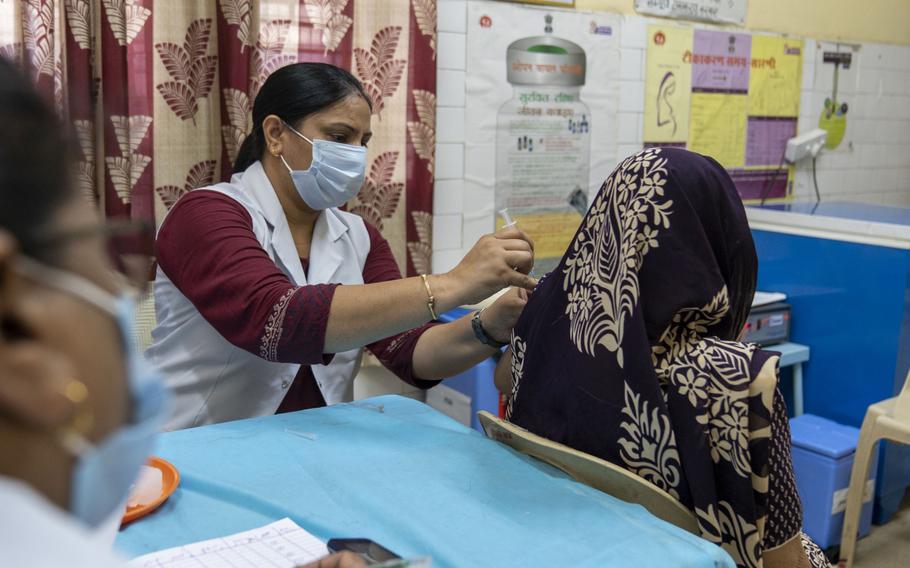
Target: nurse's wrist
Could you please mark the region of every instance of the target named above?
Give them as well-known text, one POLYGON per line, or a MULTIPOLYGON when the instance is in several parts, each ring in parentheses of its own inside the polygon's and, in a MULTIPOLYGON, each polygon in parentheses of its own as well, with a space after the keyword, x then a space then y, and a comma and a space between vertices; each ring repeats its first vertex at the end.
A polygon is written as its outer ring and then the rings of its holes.
POLYGON ((436 299, 436 307, 438 313, 443 313, 467 303, 467 292, 468 288, 457 276, 449 272, 450 273, 429 275, 429 281, 436 299))

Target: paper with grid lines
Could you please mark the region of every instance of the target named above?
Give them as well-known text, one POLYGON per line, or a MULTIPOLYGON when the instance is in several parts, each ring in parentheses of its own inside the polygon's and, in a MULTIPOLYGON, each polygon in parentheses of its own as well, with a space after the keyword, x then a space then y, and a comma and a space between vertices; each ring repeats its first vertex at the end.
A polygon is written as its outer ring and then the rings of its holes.
POLYGON ((147 554, 130 561, 127 566, 133 568, 292 568, 317 560, 329 553, 325 544, 288 518, 284 519, 256 529, 147 554))

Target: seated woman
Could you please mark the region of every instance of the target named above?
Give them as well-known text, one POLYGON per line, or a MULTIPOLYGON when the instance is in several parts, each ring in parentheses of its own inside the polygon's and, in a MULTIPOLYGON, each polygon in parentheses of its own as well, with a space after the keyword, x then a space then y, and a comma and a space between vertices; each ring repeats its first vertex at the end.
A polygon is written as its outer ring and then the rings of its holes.
POLYGON ((756 285, 757 258, 745 212, 732 180, 715 160, 685 150, 654 147, 624 160, 604 183, 557 269, 541 280, 514 329, 510 351, 497 368, 497 386, 509 395, 507 418, 534 433, 622 466, 672 495, 695 514, 703 537, 723 547, 740 567, 828 566, 820 550, 801 534, 801 504, 794 485, 786 409, 778 388, 778 357, 740 340, 756 285))

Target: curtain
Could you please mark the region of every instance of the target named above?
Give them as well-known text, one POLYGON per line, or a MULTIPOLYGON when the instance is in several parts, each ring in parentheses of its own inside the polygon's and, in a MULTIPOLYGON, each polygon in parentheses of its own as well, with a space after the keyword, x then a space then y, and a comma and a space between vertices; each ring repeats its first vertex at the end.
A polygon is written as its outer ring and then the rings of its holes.
POLYGON ((363 82, 374 103, 373 136, 368 156, 367 179, 360 193, 347 207, 375 225, 389 241, 404 274, 430 271, 435 115, 436 0, 0 0, 0 54, 19 63, 72 127, 79 144, 77 179, 80 192, 96 202, 108 217, 129 217, 159 223, 168 209, 187 191, 229 178, 233 160, 250 127, 252 102, 266 77, 280 67, 298 61, 325 61, 348 69, 363 82))

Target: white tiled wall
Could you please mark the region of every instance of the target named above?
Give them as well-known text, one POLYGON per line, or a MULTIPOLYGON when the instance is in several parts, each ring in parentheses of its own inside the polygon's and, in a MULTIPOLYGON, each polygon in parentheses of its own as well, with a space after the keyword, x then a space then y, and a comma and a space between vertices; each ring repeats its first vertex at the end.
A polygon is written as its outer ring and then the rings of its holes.
MULTIPOLYGON (((848 96, 848 132, 841 149, 821 155, 817 163, 819 187, 824 200, 849 200, 910 206, 910 46, 863 44, 855 55, 852 86, 841 84, 841 93, 856 91, 848 96)), ((477 233, 472 222, 471 211, 489 208, 488 204, 464 203, 464 157, 465 57, 467 0, 438 0, 437 127, 436 183, 434 201, 433 269, 438 272, 451 269, 473 244, 477 233), (447 48, 458 52, 446 53, 447 48)), ((645 53, 649 20, 638 16, 624 16, 620 33, 621 59, 619 79, 618 158, 628 155, 642 148, 645 53)), ((824 98, 831 93, 831 66, 816 63, 821 57, 815 40, 806 39, 799 131, 803 132, 816 127, 824 98)), ((814 199, 811 165, 799 165, 795 179, 796 199, 814 199)))
POLYGON ((634 153, 642 148, 645 79, 645 52, 647 44, 647 20, 639 17, 624 17, 620 31, 620 92, 618 122, 618 135, 617 160, 634 153))
MULTIPOLYGON (((895 46, 876 44, 863 44, 853 54, 852 76, 844 87, 849 108, 846 140, 835 152, 823 152, 817 160, 818 185, 823 199, 860 201, 878 204, 910 206, 910 46, 895 46)), ((799 128, 801 132, 817 127, 823 101, 831 92, 833 74, 830 65, 820 63, 822 49, 830 49, 831 45, 807 39, 804 68, 799 128)), ((814 199, 811 161, 797 167, 794 189, 797 199, 814 199)))
POLYGON ((464 200, 465 107, 465 87, 467 4, 465 0, 438 0, 437 114, 436 183, 434 192, 433 272, 446 271, 455 266, 463 255, 462 248, 469 248, 472 243, 464 243, 462 239, 465 207, 464 200), (446 49, 458 50, 454 53, 445 53, 446 49))

